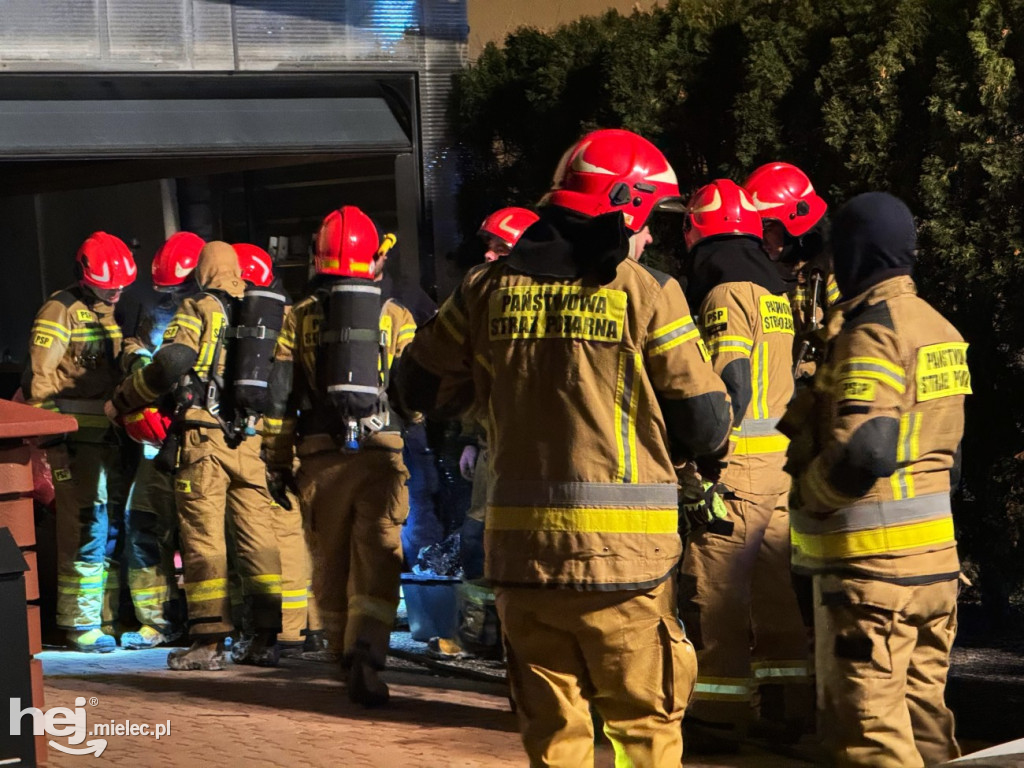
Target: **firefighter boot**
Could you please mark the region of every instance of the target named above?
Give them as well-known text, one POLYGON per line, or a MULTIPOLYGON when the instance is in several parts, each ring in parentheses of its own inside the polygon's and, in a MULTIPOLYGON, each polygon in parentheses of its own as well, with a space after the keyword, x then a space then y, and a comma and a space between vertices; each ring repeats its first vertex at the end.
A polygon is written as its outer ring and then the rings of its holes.
POLYGON ((280 648, 277 642, 277 633, 272 630, 261 630, 250 636, 244 637, 237 643, 232 646, 231 654, 234 663, 267 667, 277 667, 280 656, 280 648))
POLYGON ((386 684, 379 678, 377 665, 372 662, 368 649, 358 646, 352 654, 350 670, 348 676, 348 694, 351 701, 367 708, 385 706, 389 701, 389 690, 386 684))
POLYGON ((80 652, 105 653, 114 651, 117 646, 117 641, 113 636, 104 633, 98 629, 74 632, 67 632, 68 643, 72 649, 80 652))
POLYGON ((170 669, 180 671, 196 670, 207 671, 216 671, 225 669, 225 655, 223 639, 213 641, 196 641, 187 649, 180 649, 170 652, 167 659, 167 664, 170 669))
POLYGON ((122 635, 121 642, 123 648, 133 650, 155 648, 167 642, 168 638, 158 630, 148 625, 144 625, 136 632, 127 632, 122 635))

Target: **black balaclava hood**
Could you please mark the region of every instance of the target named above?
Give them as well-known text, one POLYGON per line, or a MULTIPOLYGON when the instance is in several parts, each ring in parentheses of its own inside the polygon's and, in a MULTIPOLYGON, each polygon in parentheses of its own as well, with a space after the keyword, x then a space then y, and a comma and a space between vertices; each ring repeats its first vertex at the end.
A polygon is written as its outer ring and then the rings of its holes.
POLYGON ((721 284, 731 282, 749 282, 757 284, 773 294, 785 294, 788 286, 755 238, 743 236, 713 237, 698 243, 687 258, 685 274, 687 283, 686 296, 692 311, 696 311, 711 290, 721 284))
POLYGON ((591 278, 604 285, 614 279, 618 264, 628 257, 630 232, 626 229, 621 211, 592 217, 587 217, 557 206, 545 206, 538 211, 540 218, 525 231, 509 255, 502 259, 512 270, 530 275, 566 279, 591 278))
POLYGON ((832 224, 832 247, 834 271, 837 284, 844 299, 855 297, 882 281, 898 276, 911 274, 917 246, 915 224, 909 208, 898 198, 883 192, 871 192, 856 196, 839 209, 832 224))

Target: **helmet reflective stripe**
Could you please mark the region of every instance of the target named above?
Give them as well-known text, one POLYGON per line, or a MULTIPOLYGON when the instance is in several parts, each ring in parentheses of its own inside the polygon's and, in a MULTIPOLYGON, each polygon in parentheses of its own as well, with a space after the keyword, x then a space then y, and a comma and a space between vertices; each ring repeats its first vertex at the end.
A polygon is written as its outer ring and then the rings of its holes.
POLYGON ((572 165, 573 169, 580 172, 601 174, 606 175, 615 175, 615 172, 590 163, 585 158, 585 153, 591 142, 587 142, 576 154, 573 160, 572 165))

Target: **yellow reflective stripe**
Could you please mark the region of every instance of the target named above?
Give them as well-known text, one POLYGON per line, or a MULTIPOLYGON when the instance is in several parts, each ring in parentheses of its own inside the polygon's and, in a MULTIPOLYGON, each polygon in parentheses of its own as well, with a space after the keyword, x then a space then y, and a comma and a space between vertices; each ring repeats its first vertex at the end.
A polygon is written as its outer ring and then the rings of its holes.
POLYGON ((397 603, 381 599, 373 596, 356 594, 350 597, 348 601, 349 616, 360 615, 374 619, 390 627, 393 623, 397 612, 397 603))
POLYGON ((835 279, 829 279, 827 286, 827 300, 829 305, 835 304, 840 299, 840 291, 835 279))
POLYGON ((730 440, 734 443, 733 455, 737 456, 771 454, 785 452, 789 444, 789 438, 781 434, 776 435, 747 437, 731 436, 730 440))
POLYGON ((141 368, 132 375, 132 385, 138 394, 147 402, 151 402, 157 399, 159 394, 150 388, 146 383, 144 374, 145 368, 141 368))
POLYGON ((76 421, 80 428, 98 428, 105 429, 111 427, 111 422, 105 416, 101 416, 84 414, 73 414, 65 414, 72 416, 76 421))
POLYGON ((557 508, 547 507, 506 507, 488 506, 486 517, 486 527, 490 530, 521 531, 555 531, 585 533, 661 534, 678 533, 678 509, 557 508))
POLYGON ((45 333, 53 335, 65 342, 69 342, 71 332, 68 328, 57 323, 41 319, 37 319, 34 323, 32 331, 45 333))
POLYGON ((901 415, 897 451, 897 462, 900 466, 890 478, 890 486, 895 500, 901 500, 916 497, 913 474, 908 471, 908 466, 918 459, 921 422, 921 414, 911 412, 901 415))
POLYGON ((396 339, 399 341, 403 340, 408 337, 415 335, 416 330, 416 326, 411 324, 407 324, 400 326, 396 339))
POLYGON ((171 325, 177 324, 195 332, 198 336, 202 331, 202 322, 201 320, 190 315, 180 314, 181 313, 175 315, 170 324, 171 325))
POLYGON ((103 574, 99 574, 87 576, 58 576, 59 592, 63 594, 77 594, 83 592, 99 592, 103 591, 105 578, 103 574))
POLYGON ((768 362, 768 350, 767 343, 760 344, 761 360, 761 376, 759 382, 759 386, 761 394, 761 417, 766 418, 770 417, 768 405, 768 394, 770 386, 770 374, 768 362))
POLYGON ((638 464, 636 438, 636 418, 638 407, 639 389, 636 385, 636 373, 643 364, 641 354, 620 353, 617 376, 614 415, 616 432, 617 460, 616 482, 631 483, 636 478, 638 471, 638 464))
POLYGON ((467 320, 465 316, 455 305, 454 301, 450 298, 442 307, 438 317, 439 321, 448 331, 458 344, 463 344, 465 341, 465 334, 462 329, 467 325, 467 320))
POLYGON ((484 369, 493 379, 494 376, 494 369, 492 364, 481 354, 477 354, 474 358, 484 369))
POLYGON ((295 340, 294 331, 286 329, 281 331, 278 338, 278 346, 291 351, 294 347, 295 340))
POLYGON ((649 355, 660 354, 688 341, 699 337, 700 333, 691 316, 687 315, 654 331, 648 340, 647 349, 649 355))
POLYGON ((247 593, 254 594, 261 594, 280 595, 282 591, 281 583, 282 579, 280 574, 261 574, 243 578, 243 588, 247 593))
POLYGON ((192 583, 186 581, 185 586, 186 599, 190 602, 199 602, 203 601, 225 599, 228 595, 228 582, 226 578, 218 578, 192 583))
POLYGON ((123 333, 119 326, 100 325, 89 327, 71 329, 70 334, 73 339, 79 339, 84 337, 97 338, 121 338, 123 333))
POLYGON ((753 340, 742 336, 717 336, 708 341, 708 348, 712 355, 716 356, 723 353, 728 352, 738 353, 749 357, 754 347, 753 340))
POLYGON ((852 357, 841 365, 838 376, 840 380, 848 378, 855 374, 854 378, 867 378, 874 379, 888 385, 900 394, 904 393, 906 389, 905 370, 901 367, 881 358, 869 357, 852 357))
POLYGON ((942 544, 955 545, 955 535, 952 517, 948 516, 941 519, 888 527, 851 532, 841 532, 825 534, 806 534, 791 528, 791 545, 805 555, 818 559, 840 559, 891 554, 942 544))

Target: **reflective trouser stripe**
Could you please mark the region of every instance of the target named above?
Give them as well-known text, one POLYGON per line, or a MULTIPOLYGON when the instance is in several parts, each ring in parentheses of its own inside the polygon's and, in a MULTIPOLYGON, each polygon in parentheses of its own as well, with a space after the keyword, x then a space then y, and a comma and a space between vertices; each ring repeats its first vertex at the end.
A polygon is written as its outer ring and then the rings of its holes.
POLYGON ((225 599, 228 595, 228 580, 225 578, 216 578, 190 584, 186 581, 185 588, 186 597, 189 602, 195 602, 225 599))
POLYGON ((774 683, 792 683, 805 682, 811 678, 811 672, 805 661, 794 661, 784 662, 775 661, 771 662, 758 662, 751 665, 752 671, 752 678, 755 684, 774 683))
POLYGON ((261 574, 243 578, 243 592, 247 594, 278 595, 282 595, 282 578, 280 574, 261 574))
POLYGON ((282 610, 291 609, 305 609, 308 604, 308 594, 306 589, 298 590, 282 590, 281 594, 282 598, 282 610))
POLYGON ((694 699, 729 701, 748 701, 753 697, 749 679, 745 678, 705 677, 698 676, 694 691, 694 699))
POLYGON ((157 588, 130 589, 133 604, 138 607, 152 607, 159 606, 169 600, 169 589, 166 586, 157 588))
POLYGON ((352 595, 348 602, 349 614, 353 616, 360 615, 374 619, 389 626, 394 622, 397 611, 397 603, 368 595, 352 595))

